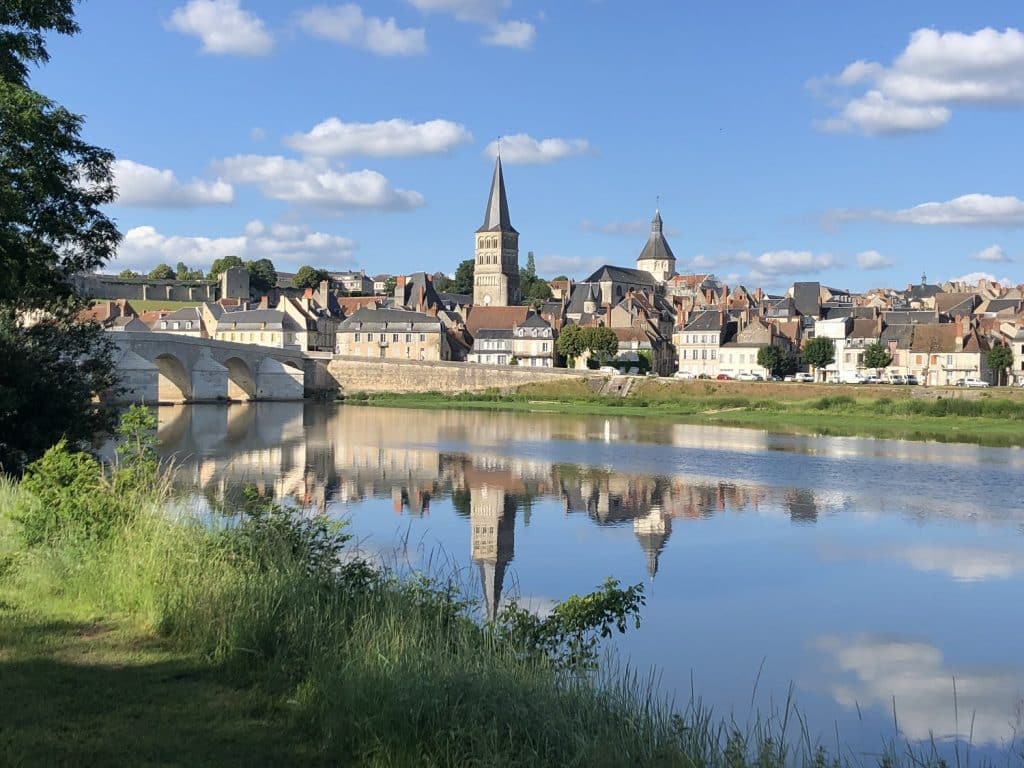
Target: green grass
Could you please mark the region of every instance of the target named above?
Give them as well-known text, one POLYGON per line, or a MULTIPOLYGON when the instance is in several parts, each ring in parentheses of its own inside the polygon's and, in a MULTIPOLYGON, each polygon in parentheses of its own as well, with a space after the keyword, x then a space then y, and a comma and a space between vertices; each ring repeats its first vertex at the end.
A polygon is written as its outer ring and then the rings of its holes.
MULTIPOLYGON (((137 312, 142 312, 162 309, 175 310, 187 307, 194 307, 201 306, 202 301, 182 301, 129 299, 128 302, 137 312)), ((94 299, 100 302, 115 301, 111 299, 94 299)))
POLYGON ((913 398, 899 391, 894 398, 876 395, 824 394, 830 388, 790 389, 778 384, 781 397, 769 397, 760 389, 752 397, 735 388, 723 389, 709 382, 704 393, 692 386, 685 389, 645 381, 626 397, 605 397, 593 392, 582 381, 529 385, 511 393, 497 391, 451 395, 436 393, 394 394, 354 394, 343 399, 347 403, 430 409, 464 409, 614 416, 651 416, 684 423, 733 425, 786 433, 861 436, 980 444, 994 446, 1024 446, 1024 401, 1003 398, 981 397, 974 399, 938 395, 935 399, 913 398))

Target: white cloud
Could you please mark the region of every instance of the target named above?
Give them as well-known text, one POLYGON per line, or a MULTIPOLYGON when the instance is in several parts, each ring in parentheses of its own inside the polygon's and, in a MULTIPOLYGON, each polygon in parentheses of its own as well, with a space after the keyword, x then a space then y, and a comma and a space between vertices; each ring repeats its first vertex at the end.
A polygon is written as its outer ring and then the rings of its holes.
POLYGON ((924 225, 964 225, 1019 226, 1024 225, 1024 200, 1011 196, 996 196, 975 193, 961 196, 945 202, 930 202, 894 212, 879 212, 874 215, 878 218, 901 223, 924 225))
POLYGON ((188 183, 180 182, 171 170, 163 170, 129 160, 116 160, 113 165, 115 183, 118 189, 118 204, 128 206, 151 207, 186 207, 229 204, 234 201, 234 188, 222 179, 211 182, 194 179, 188 183))
POLYGON ((875 250, 869 250, 858 253, 855 257, 857 265, 860 269, 867 270, 883 269, 888 267, 893 266, 893 262, 875 250))
MULTIPOLYGON (((633 235, 649 233, 651 225, 649 221, 642 220, 614 221, 604 224, 600 224, 586 219, 581 222, 581 229, 584 231, 610 235, 633 235)), ((681 233, 678 229, 663 225, 663 233, 667 236, 675 236, 681 233)))
POLYGON ((1003 262, 1008 262, 1013 261, 1005 253, 1002 247, 997 244, 993 244, 970 256, 971 260, 994 263, 1003 262))
POLYGON ((815 254, 810 251, 799 251, 784 250, 763 253, 751 261, 754 268, 753 276, 761 273, 772 275, 810 273, 818 272, 838 266, 838 261, 831 253, 815 254))
POLYGON ((273 39, 266 29, 263 21, 254 14, 241 8, 239 0, 190 0, 185 5, 175 9, 166 24, 169 29, 197 37, 202 41, 202 51, 208 53, 253 56, 267 55, 273 47, 273 39))
POLYGON ((512 20, 495 24, 491 27, 490 33, 481 39, 486 45, 524 49, 529 49, 533 44, 536 33, 535 27, 528 22, 512 20))
MULTIPOLYGON (((569 157, 590 153, 592 149, 588 141, 584 139, 567 139, 559 138, 535 139, 526 134, 518 134, 502 138, 500 145, 502 160, 511 164, 545 164, 569 157)), ((492 158, 498 153, 499 142, 495 141, 488 144, 485 153, 492 158)))
POLYGON ((859 60, 847 65, 839 76, 814 79, 807 84, 816 92, 867 84, 868 90, 862 96, 842 96, 839 117, 817 122, 818 127, 824 130, 857 130, 867 134, 877 134, 933 130, 951 120, 950 106, 966 104, 1024 106, 1024 34, 1012 27, 1002 31, 986 28, 970 34, 921 29, 913 33, 907 46, 888 67, 878 63, 859 60))
POLYGON ((251 128, 249 136, 251 140, 256 142, 263 141, 266 137, 266 132, 264 128, 258 126, 251 128))
POLYGON ((393 17, 386 19, 364 15, 362 9, 356 3, 337 6, 317 6, 301 14, 298 23, 311 36, 329 40, 353 47, 365 49, 382 56, 407 56, 423 54, 427 51, 426 37, 424 28, 400 28, 393 17))
POLYGON ((870 135, 917 132, 936 128, 948 122, 951 116, 950 110, 941 106, 927 105, 921 106, 904 104, 893 100, 876 90, 872 90, 862 97, 850 100, 843 108, 840 117, 817 122, 815 126, 826 132, 843 132, 857 130, 870 135))
POLYGON ((1017 282, 1006 276, 998 278, 991 273, 980 271, 973 272, 950 278, 950 282, 958 282, 970 285, 976 285, 982 280, 992 283, 998 283, 1004 286, 1012 286, 1017 284, 1017 282))
POLYGON ((265 196, 272 199, 336 210, 371 208, 394 210, 408 210, 423 205, 424 199, 419 192, 393 188, 387 178, 378 172, 366 169, 358 171, 346 172, 319 160, 297 160, 279 156, 251 155, 238 155, 218 161, 215 165, 225 178, 238 183, 256 184, 265 196))
POLYGON ((545 255, 537 258, 537 269, 539 273, 552 276, 562 274, 579 278, 586 277, 608 261, 600 257, 592 258, 586 258, 577 256, 545 255))
POLYGON ((862 636, 851 639, 824 636, 816 645, 833 659, 836 679, 830 691, 838 704, 849 710, 869 708, 891 715, 894 708, 899 729, 906 738, 914 741, 941 740, 952 737, 969 738, 976 744, 998 744, 1013 737, 1017 720, 1015 709, 1021 701, 1017 677, 1012 669, 955 667, 946 662, 941 651, 929 643, 876 636, 862 636), (954 679, 956 690, 956 708, 954 704, 954 679))
POLYGON ((287 145, 306 154, 324 156, 337 156, 353 154, 377 156, 404 156, 446 152, 458 146, 472 141, 472 135, 464 126, 447 120, 437 119, 421 123, 412 123, 406 120, 396 119, 371 123, 346 123, 334 116, 317 124, 307 133, 294 134, 284 140, 287 145))
POLYGON ((479 22, 494 21, 502 10, 508 6, 508 0, 409 0, 410 4, 424 13, 430 13, 434 12, 450 14, 460 21, 479 22))
POLYGON ((917 571, 946 573, 959 582, 972 582, 1008 579, 1024 570, 1024 556, 1013 552, 976 548, 929 545, 918 545, 908 547, 900 554, 917 571))
POLYGON ((193 267, 207 267, 217 258, 233 254, 245 259, 270 258, 279 270, 290 271, 305 263, 314 262, 325 267, 336 267, 352 262, 356 243, 349 238, 311 230, 295 225, 266 225, 259 221, 251 221, 241 235, 217 237, 164 235, 151 226, 141 226, 128 230, 118 250, 117 266, 146 271, 161 262, 173 264, 182 261, 193 267))

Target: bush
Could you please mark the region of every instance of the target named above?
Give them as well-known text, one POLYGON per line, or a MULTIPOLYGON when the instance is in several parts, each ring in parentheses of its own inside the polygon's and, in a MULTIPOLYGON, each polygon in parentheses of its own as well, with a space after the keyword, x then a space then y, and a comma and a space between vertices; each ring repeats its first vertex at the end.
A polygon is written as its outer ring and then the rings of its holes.
POLYGON ((20 525, 21 538, 29 546, 55 542, 61 538, 98 538, 108 534, 117 516, 109 514, 109 501, 100 464, 89 454, 69 450, 66 441, 62 439, 39 459, 29 465, 21 482, 21 490, 25 492, 15 507, 13 517, 20 525))

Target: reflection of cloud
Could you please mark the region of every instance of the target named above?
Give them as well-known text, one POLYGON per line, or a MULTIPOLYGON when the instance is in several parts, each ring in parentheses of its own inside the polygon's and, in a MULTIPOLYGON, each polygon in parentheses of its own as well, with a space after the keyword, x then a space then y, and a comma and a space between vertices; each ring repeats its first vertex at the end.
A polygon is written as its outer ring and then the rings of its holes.
POLYGON ((1019 670, 1012 668, 977 670, 952 667, 945 662, 940 650, 925 642, 862 635, 852 639, 830 636, 820 638, 815 645, 831 657, 836 667, 834 672, 839 679, 831 686, 831 693, 838 704, 848 709, 867 706, 889 711, 895 706, 897 722, 904 736, 913 741, 954 737, 971 738, 975 744, 996 744, 1010 740, 1015 732, 1016 709, 1020 701, 1019 670))
POLYGON ((968 582, 1007 579, 1024 569, 1024 554, 979 548, 967 548, 948 546, 922 545, 905 548, 901 554, 915 570, 946 573, 958 581, 968 582))

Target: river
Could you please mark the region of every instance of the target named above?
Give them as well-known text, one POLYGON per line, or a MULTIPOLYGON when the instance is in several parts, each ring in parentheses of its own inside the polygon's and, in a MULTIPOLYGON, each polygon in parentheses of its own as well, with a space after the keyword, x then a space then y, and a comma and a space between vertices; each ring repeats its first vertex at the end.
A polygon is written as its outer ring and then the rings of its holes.
POLYGON ((934 738, 946 753, 970 740, 972 756, 1004 754, 1024 718, 1021 596, 1024 592, 1024 450, 873 439, 782 435, 747 429, 683 425, 657 419, 400 409, 293 403, 160 407, 161 450, 177 462, 180 481, 193 489, 196 503, 253 484, 283 500, 347 519, 362 551, 397 566, 456 576, 490 613, 510 598, 543 611, 555 601, 598 587, 606 576, 646 586, 642 626, 615 641, 617 656, 642 673, 655 669, 662 692, 684 705, 693 691, 717 713, 746 723, 752 710, 778 711, 790 692, 812 735, 834 748, 836 737, 857 755, 874 755, 893 734, 918 745, 934 738))

